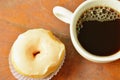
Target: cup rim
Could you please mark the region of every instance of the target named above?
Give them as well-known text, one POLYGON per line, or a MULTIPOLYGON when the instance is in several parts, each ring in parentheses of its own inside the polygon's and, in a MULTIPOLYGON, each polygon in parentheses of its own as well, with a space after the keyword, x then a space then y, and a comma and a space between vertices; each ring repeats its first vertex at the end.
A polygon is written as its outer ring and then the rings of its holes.
POLYGON ((70 34, 72 42, 75 48, 80 55, 87 59, 91 61, 96 62, 102 63, 109 62, 116 60, 120 58, 120 51, 117 51, 119 52, 112 54, 114 55, 104 56, 97 56, 90 53, 83 48, 77 38, 76 27, 77 19, 78 21, 80 14, 81 16, 83 12, 87 9, 93 7, 98 6, 98 3, 101 7, 102 6, 106 5, 104 6, 110 6, 110 7, 116 9, 117 9, 117 10, 120 14, 120 10, 119 7, 116 7, 116 6, 118 6, 120 6, 120 3, 117 3, 120 1, 114 0, 108 0, 110 1, 104 0, 88 0, 84 2, 80 5, 79 5, 73 14, 73 18, 70 24, 70 34), (114 7, 109 5, 113 4, 111 5, 113 5, 114 2, 115 4, 116 5, 115 7, 114 7), (86 7, 86 5, 89 5, 89 7, 86 7), (103 2, 105 3, 102 3, 103 2))

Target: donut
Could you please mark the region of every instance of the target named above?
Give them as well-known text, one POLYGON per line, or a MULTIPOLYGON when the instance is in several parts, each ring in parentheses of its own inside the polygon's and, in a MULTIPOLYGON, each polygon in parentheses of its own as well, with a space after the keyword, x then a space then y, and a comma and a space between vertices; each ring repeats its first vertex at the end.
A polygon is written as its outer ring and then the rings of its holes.
POLYGON ((57 70, 58 68, 61 64, 65 56, 65 46, 59 39, 55 37, 51 31, 43 29, 39 28, 41 29, 32 29, 25 32, 19 35, 15 42, 13 44, 11 48, 10 55, 10 60, 15 70, 19 73, 25 76, 33 78, 44 78, 48 76, 57 70))

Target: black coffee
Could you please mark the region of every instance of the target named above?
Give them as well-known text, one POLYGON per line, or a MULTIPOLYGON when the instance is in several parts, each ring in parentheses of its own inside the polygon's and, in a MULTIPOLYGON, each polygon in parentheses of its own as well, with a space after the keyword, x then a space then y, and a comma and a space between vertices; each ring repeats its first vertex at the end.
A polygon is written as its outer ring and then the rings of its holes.
POLYGON ((82 24, 78 26, 77 31, 78 29, 78 35, 78 39, 80 43, 83 47, 85 49, 89 52, 95 55, 102 56, 108 56, 113 54, 119 51, 120 51, 120 19, 115 19, 111 20, 107 20, 109 21, 105 20, 106 21, 93 20, 89 21, 91 20, 86 21, 88 20, 85 21, 85 20, 81 23, 82 24), (78 28, 79 28, 81 29, 79 31, 78 28))

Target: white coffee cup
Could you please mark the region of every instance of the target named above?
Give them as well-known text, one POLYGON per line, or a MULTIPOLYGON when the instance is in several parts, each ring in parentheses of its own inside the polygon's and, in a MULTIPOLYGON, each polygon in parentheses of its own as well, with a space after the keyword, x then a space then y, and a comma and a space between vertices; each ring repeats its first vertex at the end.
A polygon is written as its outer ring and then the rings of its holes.
POLYGON ((108 56, 97 56, 90 53, 83 48, 77 38, 77 34, 76 27, 77 22, 80 16, 81 15, 82 15, 84 11, 90 8, 98 6, 106 6, 111 8, 119 12, 120 14, 120 1, 116 0, 87 0, 83 2, 83 3, 79 5, 77 9, 76 9, 74 13, 73 13, 70 11, 62 7, 58 6, 57 6, 53 8, 53 12, 56 17, 62 21, 67 23, 70 24, 70 34, 72 42, 75 48, 78 52, 80 55, 89 60, 95 62, 99 63, 103 63, 110 62, 116 60, 120 58, 120 51, 119 51, 116 53, 112 55, 108 56))

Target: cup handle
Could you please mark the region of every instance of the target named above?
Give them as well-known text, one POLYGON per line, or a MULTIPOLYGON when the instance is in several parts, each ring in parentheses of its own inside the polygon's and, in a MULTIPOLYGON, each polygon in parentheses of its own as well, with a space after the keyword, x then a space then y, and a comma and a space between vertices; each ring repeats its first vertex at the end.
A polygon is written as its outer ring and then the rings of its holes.
POLYGON ((57 6, 53 8, 53 13, 57 18, 66 23, 70 24, 72 17, 73 13, 69 10, 63 7, 57 6))

